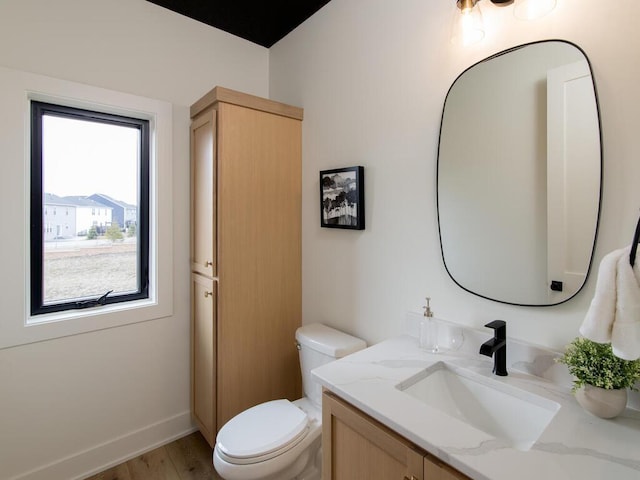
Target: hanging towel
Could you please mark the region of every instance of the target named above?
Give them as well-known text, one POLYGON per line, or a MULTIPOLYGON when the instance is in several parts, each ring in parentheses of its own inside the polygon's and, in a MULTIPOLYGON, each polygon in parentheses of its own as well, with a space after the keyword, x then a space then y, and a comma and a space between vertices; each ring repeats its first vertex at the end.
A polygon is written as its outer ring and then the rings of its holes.
POLYGON ((612 329, 615 317, 616 301, 616 277, 618 260, 624 256, 624 249, 620 249, 607 254, 602 260, 599 268, 594 296, 581 327, 579 331, 582 336, 598 343, 607 343, 611 342, 611 337, 612 329))
POLYGON ((597 343, 611 343, 615 355, 626 360, 634 360, 640 357, 640 262, 636 261, 635 267, 631 267, 629 260, 630 246, 609 253, 601 260, 594 297, 583 322, 579 330, 581 335, 597 343))
POLYGON ((627 248, 622 258, 618 259, 616 283, 617 289, 616 316, 613 325, 611 342, 614 355, 625 360, 634 360, 640 358, 640 261, 636 260, 635 265, 631 267, 628 256, 631 249, 627 248))

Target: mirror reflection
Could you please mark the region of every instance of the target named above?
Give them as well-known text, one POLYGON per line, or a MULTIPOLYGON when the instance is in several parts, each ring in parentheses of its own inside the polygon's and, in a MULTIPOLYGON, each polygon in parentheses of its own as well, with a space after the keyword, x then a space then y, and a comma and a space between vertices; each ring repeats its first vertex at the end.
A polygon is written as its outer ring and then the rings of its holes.
POLYGON ((467 291, 492 300, 518 305, 541 306, 561 303, 573 297, 584 285, 590 268, 599 214, 601 181, 601 137, 596 93, 589 63, 583 52, 573 44, 562 41, 544 41, 518 47, 493 56, 467 69, 451 86, 443 110, 438 158, 437 187, 438 217, 443 258, 447 270, 454 281, 467 291))

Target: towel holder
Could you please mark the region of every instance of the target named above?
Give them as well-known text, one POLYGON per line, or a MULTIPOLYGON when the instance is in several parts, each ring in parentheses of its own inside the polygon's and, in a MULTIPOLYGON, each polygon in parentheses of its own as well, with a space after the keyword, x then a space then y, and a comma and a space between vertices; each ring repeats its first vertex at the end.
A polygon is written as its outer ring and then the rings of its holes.
POLYGON ((630 254, 630 265, 633 267, 635 263, 636 255, 638 247, 638 243, 640 242, 640 218, 639 218, 635 231, 631 247, 630 254))

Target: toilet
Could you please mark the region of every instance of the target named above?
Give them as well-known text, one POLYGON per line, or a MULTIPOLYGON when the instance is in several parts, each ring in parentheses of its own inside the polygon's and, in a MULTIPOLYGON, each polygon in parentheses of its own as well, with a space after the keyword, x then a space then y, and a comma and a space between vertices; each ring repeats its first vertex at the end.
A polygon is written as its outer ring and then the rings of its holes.
POLYGON ((304 396, 293 402, 283 399, 266 402, 245 410, 228 421, 219 431, 213 453, 214 466, 219 475, 226 480, 319 480, 321 476, 321 435, 322 425, 321 402, 322 389, 311 377, 311 370, 366 347, 366 343, 362 340, 319 323, 298 327, 295 336, 298 346, 304 396))

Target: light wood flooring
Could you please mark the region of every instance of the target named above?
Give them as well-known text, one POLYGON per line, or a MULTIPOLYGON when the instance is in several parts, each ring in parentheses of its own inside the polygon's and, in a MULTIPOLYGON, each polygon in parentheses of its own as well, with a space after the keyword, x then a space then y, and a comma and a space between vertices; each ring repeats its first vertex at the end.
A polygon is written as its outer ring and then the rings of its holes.
POLYGON ((194 433, 121 464, 86 479, 89 480, 223 480, 216 473, 212 463, 212 450, 206 441, 198 431, 194 433))

